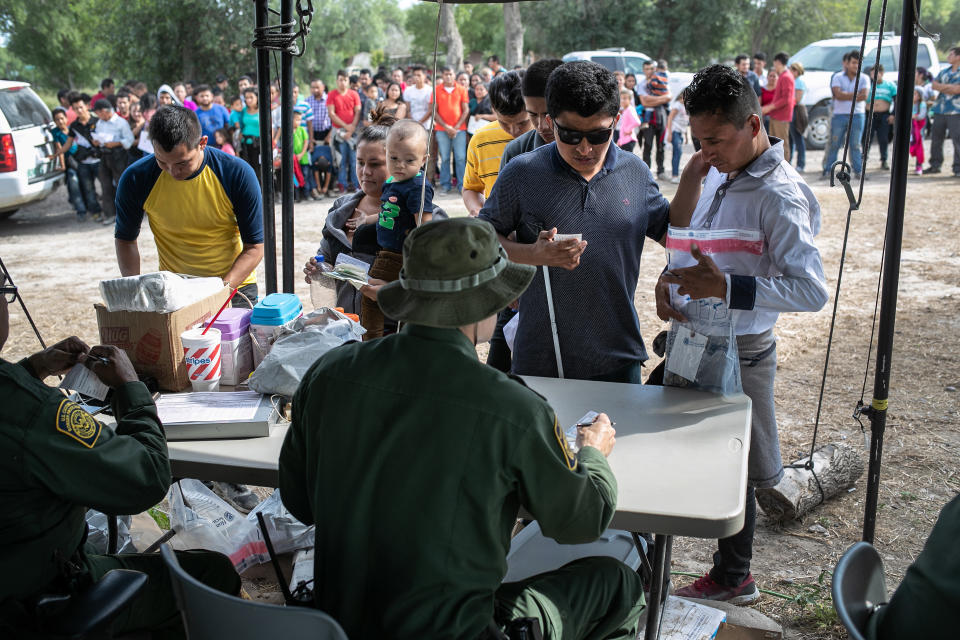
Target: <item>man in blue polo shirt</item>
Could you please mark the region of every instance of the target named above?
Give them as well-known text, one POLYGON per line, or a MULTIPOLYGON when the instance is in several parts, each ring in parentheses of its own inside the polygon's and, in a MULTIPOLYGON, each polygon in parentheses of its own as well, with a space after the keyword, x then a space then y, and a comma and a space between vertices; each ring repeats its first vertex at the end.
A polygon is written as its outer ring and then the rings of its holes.
MULTIPOLYGON (((596 63, 580 61, 561 65, 550 75, 546 90, 548 118, 557 141, 512 159, 503 169, 479 216, 494 226, 511 261, 548 267, 564 377, 639 383, 642 363, 647 357, 634 304, 644 237, 661 241, 669 223, 682 227, 688 224, 696 200, 682 195, 693 192, 689 169, 702 162, 698 153, 688 162, 672 205, 659 191, 648 166, 637 157, 610 144, 619 110, 618 84, 612 73, 596 63), (581 239, 554 240, 557 234, 581 234, 581 239), (507 239, 515 231, 516 241, 507 239)), ((542 268, 520 300, 520 315, 513 356, 514 373, 556 377, 558 373, 542 268)))

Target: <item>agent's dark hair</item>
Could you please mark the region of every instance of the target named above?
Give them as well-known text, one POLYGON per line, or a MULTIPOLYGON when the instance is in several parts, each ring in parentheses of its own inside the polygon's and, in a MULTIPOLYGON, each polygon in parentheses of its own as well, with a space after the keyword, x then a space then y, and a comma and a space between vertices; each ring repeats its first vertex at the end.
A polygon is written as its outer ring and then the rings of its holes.
POLYGON ((753 59, 762 61, 766 62, 766 55, 762 52, 757 52, 753 54, 753 59))
POLYGON ((739 129, 745 125, 751 115, 760 115, 761 109, 758 98, 752 88, 738 71, 728 66, 716 64, 705 68, 696 73, 690 84, 685 90, 684 104, 689 116, 708 115, 719 115, 739 129))
POLYGON ((100 86, 101 90, 109 87, 113 87, 114 85, 114 80, 111 78, 105 78, 101 81, 100 86))
POLYGON ((193 95, 195 96, 202 92, 207 91, 213 92, 210 85, 205 84, 201 84, 194 87, 193 91, 193 95))
POLYGON ((744 54, 739 54, 741 55, 737 55, 734 59, 734 66, 738 66, 741 62, 745 60, 749 60, 749 56, 748 56, 744 54))
POLYGON ((553 58, 549 58, 539 60, 533 63, 527 68, 522 80, 521 91, 523 96, 538 98, 545 97, 547 82, 550 75, 555 69, 563 64, 562 60, 553 58))
POLYGON ((548 113, 553 119, 565 111, 575 112, 582 117, 589 117, 599 113, 615 117, 619 111, 619 102, 618 85, 613 73, 597 63, 586 61, 573 61, 561 65, 550 74, 545 93, 548 113))
POLYGON ((525 109, 521 88, 524 71, 511 71, 497 76, 490 82, 488 89, 492 108, 498 113, 505 116, 515 116, 525 109))
POLYGON ((789 61, 789 55, 785 52, 780 51, 774 57, 774 61, 779 62, 786 67, 789 61))
POLYGON ((181 144, 192 150, 198 146, 202 133, 199 121, 195 113, 190 109, 177 105, 167 105, 159 108, 149 122, 149 137, 153 144, 160 147, 168 153, 181 144))
POLYGON ((370 118, 371 122, 363 128, 358 136, 358 144, 364 142, 379 142, 385 146, 387 137, 392 126, 398 121, 396 117, 391 114, 386 114, 384 105, 382 103, 370 113, 370 118))
POLYGON ((852 50, 844 54, 843 59, 842 57, 843 62, 847 62, 852 59, 860 60, 860 54, 858 50, 852 50))

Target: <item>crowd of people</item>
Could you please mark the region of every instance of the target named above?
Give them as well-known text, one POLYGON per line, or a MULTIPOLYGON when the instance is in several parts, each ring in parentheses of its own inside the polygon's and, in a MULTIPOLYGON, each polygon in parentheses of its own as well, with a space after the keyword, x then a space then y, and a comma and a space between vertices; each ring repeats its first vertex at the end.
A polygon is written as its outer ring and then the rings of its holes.
MULTIPOLYGON (((710 571, 675 594, 745 604, 760 596, 750 569, 756 516, 755 488, 774 486, 783 475, 775 413, 776 323, 781 312, 817 312, 829 298, 816 240, 821 218, 817 199, 789 158, 803 70, 778 53, 768 74, 760 54, 700 70, 679 97, 670 94, 667 64, 646 64, 642 80, 584 61, 538 60, 525 69, 507 71, 493 57, 479 74, 445 68, 433 86, 424 67, 337 75, 334 90, 315 78, 305 99, 295 90, 293 149, 301 198, 336 196, 326 219, 320 251, 326 262, 345 252, 370 264, 368 284, 358 290, 338 281, 337 302, 367 329, 363 342, 340 346, 314 363, 293 399, 293 418, 278 460, 282 501, 298 520, 316 526, 314 603, 342 623, 350 637, 501 637, 540 630, 544 637, 635 637, 644 600, 640 576, 616 560, 591 557, 521 582, 502 584, 507 543, 521 505, 560 543, 590 542, 608 526, 616 507, 617 482, 606 459, 615 446, 615 429, 606 413, 579 428, 579 452, 572 451, 551 407, 510 374, 639 384, 647 352, 635 303, 645 240, 667 245, 668 227, 737 232, 742 240, 690 245, 690 266, 663 268, 653 294, 661 320, 687 322, 673 295, 709 301, 731 316, 742 389, 753 403, 743 530, 719 541, 710 571), (434 179, 443 191, 459 190, 470 216, 452 221, 434 201, 434 179), (667 142, 674 147, 672 174, 678 189, 669 201, 660 190, 667 142), (696 149, 680 171, 678 151, 688 130, 696 149), (347 398, 357 399, 349 421, 335 410, 347 398), (491 342, 487 364, 478 363, 476 346, 491 342), (426 451, 431 462, 414 470, 409 463, 426 451), (440 165, 432 167, 431 139, 436 142, 440 165), (408 517, 411 509, 431 514, 429 519, 408 517), (376 524, 389 516, 389 532, 376 524)), ((264 251, 259 175, 262 144, 260 135, 258 95, 249 78, 240 78, 240 97, 224 100, 227 79, 218 77, 216 86, 162 85, 155 98, 136 82, 116 93, 106 80, 98 96, 65 93, 57 116, 63 154, 74 159, 73 205, 113 223, 120 274, 140 274, 138 233, 147 216, 163 270, 213 277, 257 300, 256 270, 264 251), (95 199, 94 180, 100 180, 104 199, 95 199)), ((38 498, 33 477, 20 490, 50 505, 41 515, 17 522, 30 546, 19 558, 36 578, 26 587, 0 590, 4 614, 26 615, 37 593, 61 588, 66 569, 95 578, 117 562, 86 554, 79 536, 84 505, 104 504, 112 512, 144 509, 171 480, 155 406, 121 350, 87 346, 72 338, 18 364, 0 363, 6 393, 31 399, 0 424, 69 471, 80 453, 102 466, 103 475, 87 497, 67 473, 38 498), (115 433, 42 384, 43 378, 80 361, 114 388, 115 433), (143 494, 110 501, 99 489, 119 483, 143 494), (36 542, 49 533, 59 555, 36 542), (126 465, 107 460, 124 446, 126 465), (41 419, 58 429, 24 428, 41 419)), ((181 631, 166 581, 160 577, 118 629, 181 631)), ((187 571, 226 592, 237 593, 239 582, 219 555, 197 554, 187 571)), ((835 102, 858 105, 869 77, 853 92, 860 61, 847 55, 844 72, 833 77, 835 102)), ((951 50, 951 67, 933 85, 942 97, 960 94, 938 88, 955 84, 958 51, 951 50)), ((127 564, 157 576, 163 569, 139 557, 127 564)), ((6 296, 0 299, 0 345, 6 336, 6 296)), ((321 276, 315 257, 303 267, 308 281, 321 276)), ((235 503, 250 494, 236 485, 235 503)), ((794 141, 802 168, 802 138, 794 141)))

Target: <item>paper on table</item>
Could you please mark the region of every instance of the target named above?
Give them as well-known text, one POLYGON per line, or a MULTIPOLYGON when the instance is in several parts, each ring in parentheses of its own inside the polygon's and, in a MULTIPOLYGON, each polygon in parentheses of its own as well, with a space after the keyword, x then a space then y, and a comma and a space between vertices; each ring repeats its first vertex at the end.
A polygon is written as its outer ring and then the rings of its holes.
POLYGON ((578 425, 593 423, 599 414, 597 411, 590 410, 575 423, 568 428, 565 432, 566 439, 571 450, 575 453, 579 450, 578 438, 579 434, 578 425))
MULTIPOLYGON (((661 612, 662 618, 660 640, 709 640, 716 637, 720 624, 726 620, 726 615, 724 611, 669 595, 661 612)), ((636 638, 643 638, 646 630, 641 628, 636 638)))
POLYGON ((82 364, 78 364, 73 366, 64 378, 59 387, 65 389, 76 391, 85 396, 95 398, 101 401, 105 399, 109 391, 109 387, 100 380, 92 371, 82 364))
POLYGON ((251 391, 245 392, 193 392, 162 395, 156 404, 161 423, 170 424, 193 422, 232 422, 249 421, 255 418, 262 399, 261 394, 251 391))

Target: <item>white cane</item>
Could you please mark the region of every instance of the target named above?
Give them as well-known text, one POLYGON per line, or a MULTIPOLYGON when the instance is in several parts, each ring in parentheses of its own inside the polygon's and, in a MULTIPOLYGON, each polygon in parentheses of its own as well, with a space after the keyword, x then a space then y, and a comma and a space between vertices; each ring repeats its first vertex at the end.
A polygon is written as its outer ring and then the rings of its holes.
POLYGON ((558 377, 562 379, 564 375, 560 349, 557 326, 548 267, 544 265, 542 265, 549 316, 551 325, 553 341, 558 372, 558 377))

